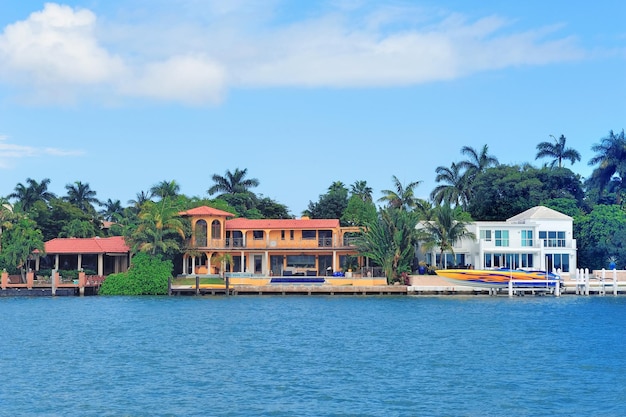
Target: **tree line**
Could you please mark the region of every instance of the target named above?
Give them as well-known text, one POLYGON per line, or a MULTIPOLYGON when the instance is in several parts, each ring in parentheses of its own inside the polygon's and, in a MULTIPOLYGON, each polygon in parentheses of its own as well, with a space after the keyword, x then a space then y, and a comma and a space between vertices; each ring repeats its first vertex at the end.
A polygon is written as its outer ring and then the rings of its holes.
MULTIPOLYGON (((460 151, 464 159, 436 169, 436 185, 427 199, 416 198, 416 191, 422 181, 401 182, 395 175, 391 176, 392 188, 381 191, 382 196, 374 201, 372 188, 363 179, 348 186, 336 180, 314 201, 310 201, 303 214, 313 218, 339 218, 342 225, 361 226, 366 231, 359 239, 359 250, 385 269, 389 279, 395 280, 412 271, 415 245, 421 240, 423 249, 437 247, 441 252, 450 251, 457 240, 469 236, 464 232, 467 221, 504 220, 536 205, 544 205, 574 217, 575 238, 578 242, 578 265, 595 269, 606 267, 609 257, 623 268, 626 264, 626 212, 623 205, 626 168, 626 140, 623 131, 616 133, 611 131, 591 148, 595 154, 588 164, 594 168, 590 177, 585 179, 565 166, 565 162, 575 163, 581 160, 578 150, 567 147, 565 135, 537 144, 536 160, 548 161, 541 166, 529 164, 502 165, 485 144, 480 150, 465 145, 460 151), (414 225, 427 219, 429 227, 417 231, 414 225)), ((66 195, 57 196, 48 190, 50 179, 35 180, 31 178, 19 184, 0 201, 0 267, 12 271, 23 267, 35 249, 43 252, 43 242, 56 237, 124 236, 134 253, 143 252, 172 261, 188 250, 185 245, 191 231, 189 223, 177 213, 204 204, 247 218, 292 218, 287 206, 253 191, 260 183, 258 179, 249 177, 246 169, 237 168, 222 175, 214 174, 207 198, 189 197, 181 194, 176 180, 164 180, 139 193, 125 205, 118 200, 99 201, 88 183, 78 181, 65 185, 66 195)))

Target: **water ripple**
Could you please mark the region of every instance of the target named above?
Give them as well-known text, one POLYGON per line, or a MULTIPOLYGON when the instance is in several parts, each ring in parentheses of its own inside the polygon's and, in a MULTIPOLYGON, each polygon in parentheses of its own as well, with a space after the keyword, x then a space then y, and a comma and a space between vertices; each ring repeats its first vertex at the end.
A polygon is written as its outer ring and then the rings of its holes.
POLYGON ((626 297, 527 297, 510 299, 490 297, 237 297, 168 297, 0 298, 2 321, 0 344, 0 416, 30 415, 45 416, 251 416, 392 416, 437 415, 446 416, 565 415, 626 416, 626 344, 623 337, 626 297))

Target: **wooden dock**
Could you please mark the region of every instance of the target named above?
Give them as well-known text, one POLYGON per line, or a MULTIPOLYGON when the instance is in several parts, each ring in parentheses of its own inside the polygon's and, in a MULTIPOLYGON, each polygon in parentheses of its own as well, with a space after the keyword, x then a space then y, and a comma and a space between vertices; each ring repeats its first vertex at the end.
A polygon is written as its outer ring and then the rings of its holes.
POLYGON ((21 276, 11 276, 6 272, 2 272, 0 283, 0 296, 74 296, 97 295, 104 277, 96 276, 86 276, 84 272, 80 271, 78 279, 74 280, 62 280, 57 270, 53 272, 53 276, 44 280, 35 279, 34 273, 31 271, 26 274, 26 282, 21 282, 21 276))
POLYGON ((198 287, 189 285, 183 286, 172 285, 168 292, 172 296, 198 295, 308 295, 408 295, 407 286, 347 286, 325 285, 311 285, 299 284, 295 285, 283 284, 272 284, 270 285, 234 285, 229 287, 204 285, 198 287))

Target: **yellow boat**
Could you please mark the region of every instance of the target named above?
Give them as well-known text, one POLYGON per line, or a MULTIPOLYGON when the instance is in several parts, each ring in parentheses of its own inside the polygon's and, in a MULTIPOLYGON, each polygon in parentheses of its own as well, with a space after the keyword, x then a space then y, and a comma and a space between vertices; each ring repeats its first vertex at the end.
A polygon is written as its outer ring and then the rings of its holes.
POLYGON ((470 269, 444 269, 436 271, 437 275, 456 285, 490 288, 505 287, 509 285, 509 281, 513 280, 518 281, 523 281, 523 285, 529 287, 553 287, 560 282, 560 276, 556 274, 544 271, 534 270, 527 270, 503 268, 497 269, 478 270, 470 269))

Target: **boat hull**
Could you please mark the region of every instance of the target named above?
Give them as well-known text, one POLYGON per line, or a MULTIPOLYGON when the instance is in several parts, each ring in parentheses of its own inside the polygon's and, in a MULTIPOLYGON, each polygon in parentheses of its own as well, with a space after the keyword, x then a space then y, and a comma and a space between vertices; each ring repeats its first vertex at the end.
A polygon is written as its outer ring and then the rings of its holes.
POLYGON ((560 282, 560 277, 555 274, 542 271, 530 271, 505 269, 483 270, 461 269, 445 269, 436 271, 437 275, 456 285, 486 288, 508 287, 510 280, 521 281, 519 284, 526 287, 553 287, 560 282))

